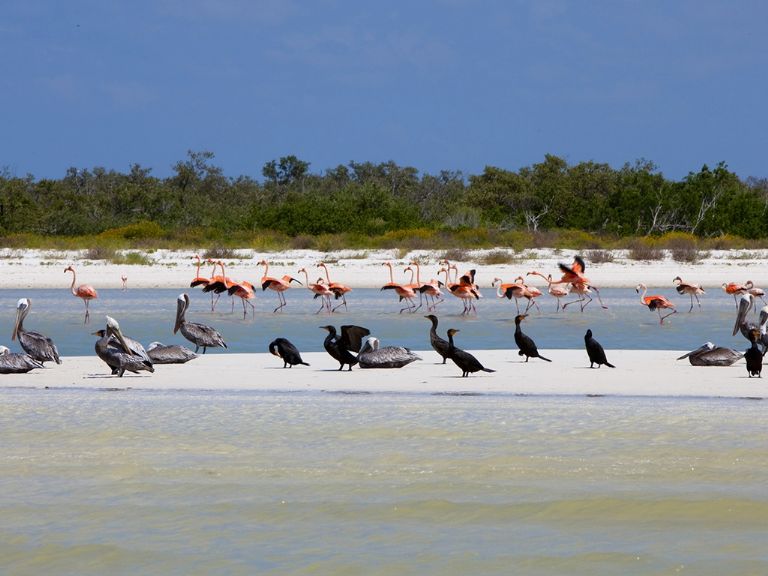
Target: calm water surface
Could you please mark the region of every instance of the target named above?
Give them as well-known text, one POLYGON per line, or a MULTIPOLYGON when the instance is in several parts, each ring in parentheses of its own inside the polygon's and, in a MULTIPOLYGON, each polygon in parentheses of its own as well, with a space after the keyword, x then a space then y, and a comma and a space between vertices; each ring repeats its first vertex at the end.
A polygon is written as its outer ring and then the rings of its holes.
MULTIPOLYGON (((688 314, 689 298, 679 296, 672 290, 657 290, 677 303, 680 312, 659 325, 657 314, 640 305, 638 296, 633 289, 603 289, 601 293, 608 309, 602 310, 595 299, 582 314, 576 305, 556 314, 554 299, 546 295, 540 298, 541 313, 533 312, 525 324, 525 331, 535 338, 540 349, 581 348, 586 328, 591 328, 605 348, 693 350, 707 340, 745 350, 748 344, 741 335, 731 336, 735 313, 734 298, 714 290, 702 298, 703 310, 688 314)), ((222 298, 215 312, 211 312, 209 295, 189 290, 192 303, 186 319, 212 325, 222 333, 232 352, 265 352, 269 342, 277 336, 287 337, 303 351, 322 351, 322 341, 326 333, 318 328, 325 324, 357 324, 367 327, 386 344, 400 344, 416 349, 428 349, 428 321, 423 318, 427 311, 398 314, 400 307, 394 294, 373 289, 357 289, 348 295, 349 310, 341 313, 315 315, 319 304, 305 288, 294 288, 287 292, 288 305, 283 313, 272 314, 277 298, 273 292, 259 293, 255 301, 256 314, 243 319, 239 299, 233 313, 229 297, 222 298)), ((54 339, 62 355, 92 355, 95 338, 90 333, 104 326, 106 313, 116 318, 126 334, 142 342, 187 343, 180 334, 172 335, 178 290, 101 290, 99 299, 91 303, 91 324, 83 326, 84 305, 64 289, 51 290, 0 290, 0 342, 18 351, 18 346, 9 342, 17 299, 28 296, 32 301, 32 310, 25 324, 26 329, 38 331, 54 339)), ((451 327, 460 328, 456 343, 467 349, 503 349, 513 347, 515 304, 505 299, 498 299, 489 288, 478 305, 478 315, 461 316, 461 303, 450 295, 438 309, 441 333, 451 327)))
POLYGON ((647 574, 750 575, 768 574, 766 531, 768 512, 768 444, 765 433, 766 405, 760 401, 482 396, 279 394, 5 389, 0 398, 0 574, 308 574, 441 575, 494 574, 643 575, 647 574))

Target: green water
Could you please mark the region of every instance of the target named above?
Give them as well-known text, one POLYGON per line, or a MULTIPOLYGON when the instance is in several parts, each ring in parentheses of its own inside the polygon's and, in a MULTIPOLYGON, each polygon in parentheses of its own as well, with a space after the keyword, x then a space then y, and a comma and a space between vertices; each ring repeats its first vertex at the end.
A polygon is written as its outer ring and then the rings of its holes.
POLYGON ((761 401, 477 396, 120 392, 0 390, 0 572, 4 574, 333 574, 400 575, 535 574, 604 575, 677 574, 715 575, 768 574, 768 405, 761 401))

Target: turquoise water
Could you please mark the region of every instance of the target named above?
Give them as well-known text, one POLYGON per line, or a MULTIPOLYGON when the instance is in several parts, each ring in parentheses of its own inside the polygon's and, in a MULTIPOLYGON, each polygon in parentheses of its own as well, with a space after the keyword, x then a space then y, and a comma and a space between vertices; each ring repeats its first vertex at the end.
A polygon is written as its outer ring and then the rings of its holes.
POLYGON ((0 574, 312 574, 437 575, 496 574, 643 575, 647 574, 752 575, 768 573, 766 526, 768 514, 768 447, 765 434, 766 404, 760 401, 732 400, 483 396, 377 395, 45 390, 2 390, 0 402, 0 574))
MULTIPOLYGON (((633 289, 605 289, 601 292, 609 310, 600 309, 596 300, 582 314, 576 305, 565 312, 555 312, 555 300, 547 295, 540 298, 541 313, 535 312, 525 321, 524 330, 533 337, 541 349, 582 348, 585 329, 590 328, 605 348, 692 350, 708 340, 743 350, 748 344, 741 335, 731 336, 735 313, 734 299, 718 290, 702 298, 703 311, 688 313, 689 298, 679 296, 672 290, 659 290, 676 302, 680 311, 660 326, 657 314, 644 307, 633 289)), ((234 314, 228 297, 223 297, 215 312, 210 312, 210 296, 190 289, 192 303, 186 319, 211 325, 220 331, 232 352, 266 352, 268 343, 278 336, 287 337, 303 351, 322 351, 322 342, 326 333, 318 328, 325 324, 357 324, 367 327, 382 340, 383 345, 398 344, 417 349, 429 349, 427 311, 399 314, 400 305, 395 294, 372 289, 357 289, 348 295, 349 310, 341 313, 315 315, 318 305, 307 289, 294 289, 286 293, 288 305, 282 313, 272 314, 276 299, 274 292, 259 293, 255 301, 257 314, 243 319, 239 301, 235 303, 234 314)), ((55 341, 62 355, 92 355, 95 338, 90 333, 104 326, 105 313, 117 318, 126 334, 142 342, 187 343, 180 334, 172 335, 178 290, 102 290, 99 299, 91 302, 92 322, 83 326, 84 305, 65 290, 0 290, 0 342, 18 351, 10 338, 17 300, 22 297, 32 298, 32 310, 25 324, 27 329, 41 332, 55 341)), ((486 297, 477 303, 478 314, 467 317, 461 315, 462 304, 451 295, 438 309, 441 333, 453 326, 462 330, 457 339, 461 347, 472 349, 513 349, 515 304, 486 290, 486 297)))

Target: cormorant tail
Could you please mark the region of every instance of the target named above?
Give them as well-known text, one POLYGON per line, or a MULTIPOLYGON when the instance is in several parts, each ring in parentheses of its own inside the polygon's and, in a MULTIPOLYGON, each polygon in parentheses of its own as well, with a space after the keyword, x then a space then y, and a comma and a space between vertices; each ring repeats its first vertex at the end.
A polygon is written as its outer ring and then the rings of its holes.
POLYGON ((606 361, 605 364, 607 366, 611 368, 615 368, 615 366, 606 361))
POLYGON ((496 371, 494 369, 484 368, 482 368, 482 371, 491 373, 496 371))
POLYGON ((551 362, 551 360, 540 355, 537 357, 545 361, 550 362, 551 362))

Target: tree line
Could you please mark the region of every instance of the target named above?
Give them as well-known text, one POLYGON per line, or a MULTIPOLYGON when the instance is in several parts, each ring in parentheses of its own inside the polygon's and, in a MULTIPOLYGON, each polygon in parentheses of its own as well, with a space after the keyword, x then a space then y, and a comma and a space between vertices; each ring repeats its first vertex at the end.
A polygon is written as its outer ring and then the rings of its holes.
POLYGON ((614 169, 607 164, 586 161, 571 165, 558 156, 546 155, 542 162, 514 171, 488 165, 481 174, 465 175, 455 170, 423 175, 415 168, 388 163, 352 162, 317 173, 310 172, 310 164, 290 155, 264 164, 261 181, 245 175, 230 178, 214 162, 214 153, 190 151, 167 178, 154 177, 151 170, 134 163, 126 173, 112 170, 70 168, 61 179, 37 179, 31 175, 19 178, 6 169, 0 171, 0 236, 25 233, 47 236, 83 236, 128 227, 140 236, 182 235, 185 230, 214 231, 218 234, 275 231, 290 236, 343 233, 372 235, 417 229, 450 230, 484 228, 535 231, 570 229, 611 236, 651 236, 678 230, 704 238, 727 234, 748 238, 767 237, 768 179, 740 178, 721 163, 713 168, 705 166, 678 181, 667 180, 651 162, 643 160, 614 169))

